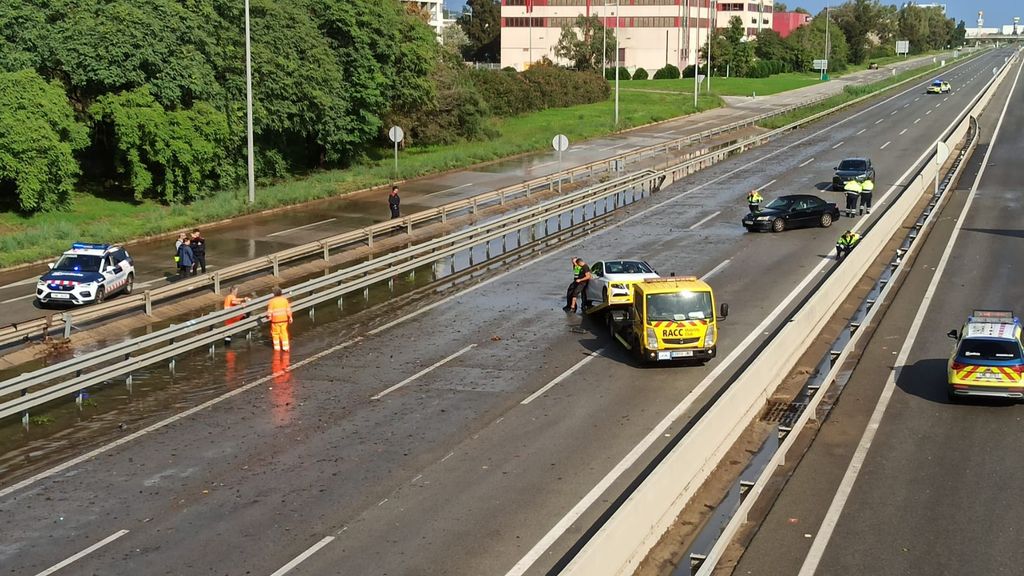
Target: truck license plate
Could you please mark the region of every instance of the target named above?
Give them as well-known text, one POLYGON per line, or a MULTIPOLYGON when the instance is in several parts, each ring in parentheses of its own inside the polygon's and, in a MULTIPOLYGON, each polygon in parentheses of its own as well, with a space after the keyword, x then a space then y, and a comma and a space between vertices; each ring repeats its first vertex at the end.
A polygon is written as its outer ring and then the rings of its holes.
POLYGON ((678 351, 672 352, 672 357, 677 357, 675 358, 684 357, 692 357, 693 355, 693 351, 691 350, 686 350, 684 351, 678 351))
POLYGON ((743 223, 745 225, 753 225, 753 221, 751 220, 744 220, 743 223))

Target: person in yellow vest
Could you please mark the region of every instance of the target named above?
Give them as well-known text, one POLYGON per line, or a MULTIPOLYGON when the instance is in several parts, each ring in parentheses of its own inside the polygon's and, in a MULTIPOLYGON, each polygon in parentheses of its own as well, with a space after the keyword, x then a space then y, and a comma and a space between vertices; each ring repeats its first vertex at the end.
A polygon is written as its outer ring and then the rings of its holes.
POLYGON ((764 200, 762 196, 759 191, 755 189, 750 192, 747 197, 748 206, 751 213, 755 213, 760 211, 760 205, 764 200))
POLYGON ((852 252, 853 248, 859 243, 860 235, 849 230, 848 230, 836 241, 837 261, 841 262, 844 257, 852 252))
POLYGON ((290 351, 290 346, 288 330, 288 325, 292 323, 293 319, 290 304, 287 298, 283 296, 281 288, 275 286, 273 290, 274 297, 268 303, 267 314, 267 318, 271 326, 271 335, 273 346, 275 351, 290 351))
POLYGON ((866 178, 861 184, 862 189, 859 196, 860 200, 860 214, 870 214, 874 184, 870 178, 866 178))
POLYGON ((859 197, 862 190, 861 183, 854 179, 845 182, 844 189, 846 196, 846 211, 847 216, 852 217, 857 215, 859 197))

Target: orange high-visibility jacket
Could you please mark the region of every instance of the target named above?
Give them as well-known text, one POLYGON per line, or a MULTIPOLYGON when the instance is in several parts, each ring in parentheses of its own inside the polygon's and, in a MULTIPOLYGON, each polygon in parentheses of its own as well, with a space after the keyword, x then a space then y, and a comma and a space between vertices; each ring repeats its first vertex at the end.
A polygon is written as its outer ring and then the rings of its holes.
POLYGON ((283 296, 278 296, 273 298, 268 303, 267 314, 271 323, 291 322, 292 318, 292 313, 288 299, 283 296))

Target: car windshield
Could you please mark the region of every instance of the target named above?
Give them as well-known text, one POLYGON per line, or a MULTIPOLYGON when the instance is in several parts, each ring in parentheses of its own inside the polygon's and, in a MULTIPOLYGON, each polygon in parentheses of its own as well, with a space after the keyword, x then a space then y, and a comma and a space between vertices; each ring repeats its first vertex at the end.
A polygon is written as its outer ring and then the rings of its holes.
POLYGON ((608 261, 605 266, 605 273, 610 274, 647 274, 654 272, 645 262, 639 261, 608 261))
POLYGON ((932 85, 935 86, 940 86, 942 85, 942 81, 941 81, 935 80, 937 81, 933 81, 932 85))
POLYGON ((843 160, 839 165, 838 170, 862 171, 867 169, 867 162, 864 160, 843 160))
POLYGON ((645 300, 646 304, 648 322, 661 321, 676 321, 709 319, 713 317, 711 292, 691 292, 685 292, 647 295, 645 300))
POLYGON ((794 200, 791 198, 780 197, 772 200, 765 206, 766 209, 787 210, 793 204, 794 200))
POLYGON ((961 342, 958 355, 963 359, 992 360, 1017 360, 1021 358, 1020 346, 1014 340, 967 338, 961 342))
POLYGON ((102 261, 102 257, 95 255, 69 254, 65 254, 58 260, 53 269, 57 271, 78 272, 99 272, 102 261))

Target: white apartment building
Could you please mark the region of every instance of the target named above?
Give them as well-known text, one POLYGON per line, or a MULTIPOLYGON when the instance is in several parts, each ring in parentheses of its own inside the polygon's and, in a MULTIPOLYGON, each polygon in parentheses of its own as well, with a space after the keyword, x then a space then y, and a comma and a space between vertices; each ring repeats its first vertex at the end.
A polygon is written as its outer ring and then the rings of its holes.
POLYGON ((443 27, 447 24, 443 14, 443 0, 402 0, 408 3, 414 4, 430 14, 429 26, 434 30, 437 37, 440 40, 442 36, 443 27))
POLYGON ((642 67, 651 73, 667 64, 674 64, 681 69, 696 61, 699 48, 707 42, 709 20, 713 19, 719 28, 726 27, 733 16, 740 16, 744 23, 747 37, 752 37, 765 28, 772 29, 773 0, 737 0, 717 2, 713 0, 600 0, 502 0, 501 15, 501 67, 511 66, 521 71, 545 56, 556 63, 555 50, 563 26, 573 23, 579 14, 602 18, 609 34, 618 33, 620 63, 631 70, 642 67), (533 10, 528 13, 528 2, 533 10))

